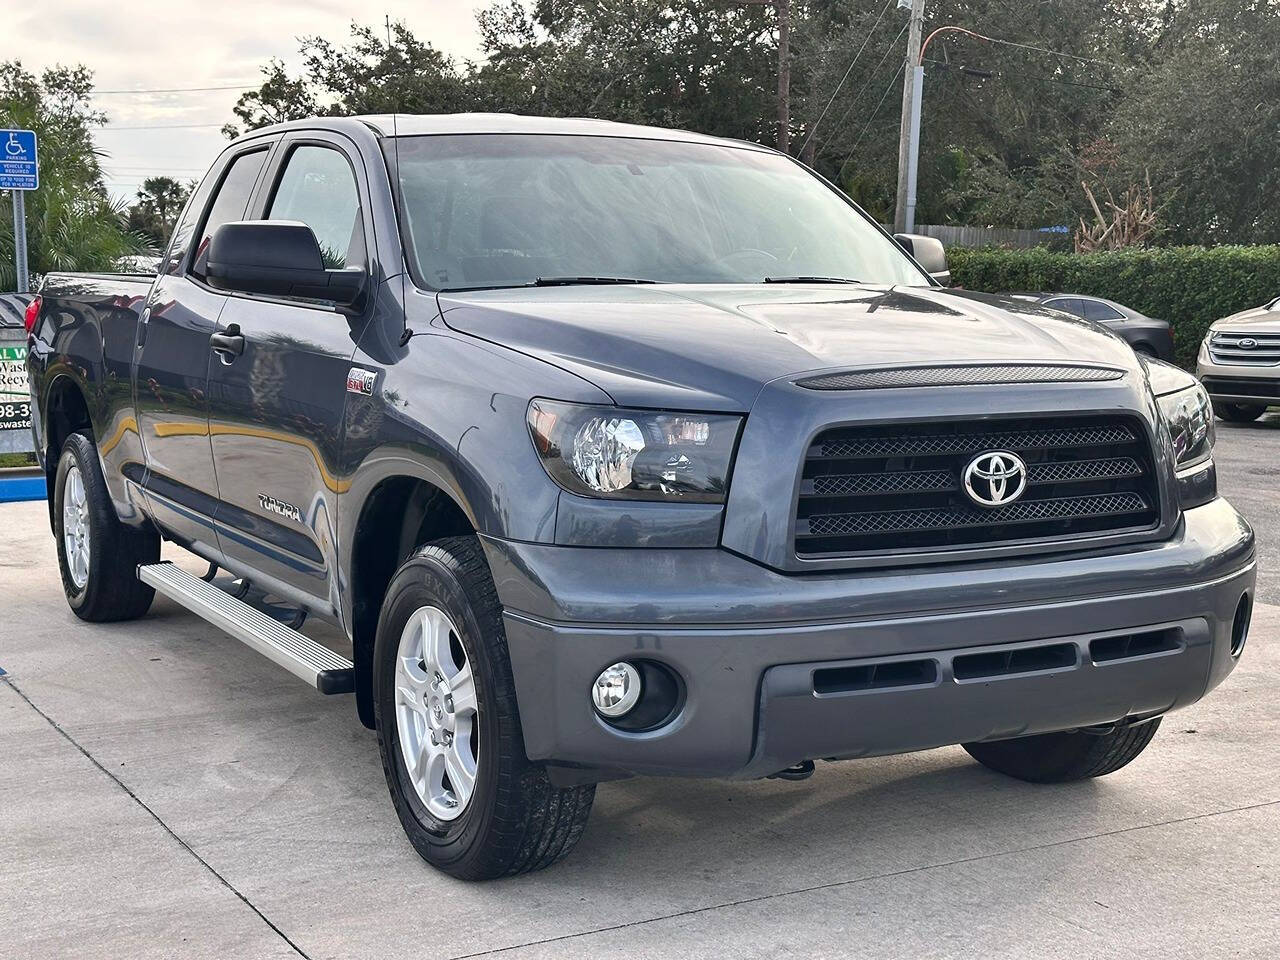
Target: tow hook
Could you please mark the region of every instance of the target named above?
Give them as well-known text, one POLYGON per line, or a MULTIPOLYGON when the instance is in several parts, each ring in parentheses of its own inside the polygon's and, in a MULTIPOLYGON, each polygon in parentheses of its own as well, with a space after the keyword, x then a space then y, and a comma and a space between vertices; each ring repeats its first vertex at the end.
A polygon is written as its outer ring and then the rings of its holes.
POLYGON ((1078 728, 1081 732, 1092 735, 1101 736, 1109 735, 1125 728, 1138 726, 1159 718, 1162 714, 1157 713, 1149 716, 1141 717, 1128 717, 1115 722, 1088 726, 1078 728))
POLYGON ((768 776, 767 779, 777 779, 789 781, 799 781, 806 780, 815 773, 815 764, 813 760, 805 760, 768 776))

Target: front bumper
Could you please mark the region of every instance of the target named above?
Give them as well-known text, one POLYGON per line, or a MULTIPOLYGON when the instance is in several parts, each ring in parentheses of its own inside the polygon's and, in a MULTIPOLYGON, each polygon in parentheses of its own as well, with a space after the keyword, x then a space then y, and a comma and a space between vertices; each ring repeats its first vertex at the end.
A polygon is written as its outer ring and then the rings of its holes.
POLYGON ((1224 499, 1188 511, 1168 541, 1084 556, 1061 555, 1029 561, 798 576, 778 573, 724 550, 592 549, 485 540, 504 614, 526 748, 530 758, 584 769, 597 778, 637 773, 746 778, 768 775, 803 760, 897 753, 974 740, 1006 738, 1163 713, 1195 702, 1230 673, 1232 624, 1241 598, 1254 592, 1253 532, 1224 499), (670 723, 647 733, 626 733, 606 725, 591 708, 590 685, 605 665, 628 658, 661 661, 685 681, 684 705, 670 723), (1094 643, 1142 631, 1167 638, 1166 649, 1100 661, 1094 643), (869 667, 915 665, 882 674, 916 679, 914 683, 875 687, 869 667), (1015 667, 997 675, 974 673, 971 663, 1000 661, 1015 667), (1009 655, 977 661, 958 658, 990 653, 1009 655))
POLYGON ((1214 362, 1206 346, 1202 343, 1197 360, 1196 374, 1214 400, 1238 403, 1274 405, 1280 403, 1280 366, 1259 364, 1223 364, 1214 362))

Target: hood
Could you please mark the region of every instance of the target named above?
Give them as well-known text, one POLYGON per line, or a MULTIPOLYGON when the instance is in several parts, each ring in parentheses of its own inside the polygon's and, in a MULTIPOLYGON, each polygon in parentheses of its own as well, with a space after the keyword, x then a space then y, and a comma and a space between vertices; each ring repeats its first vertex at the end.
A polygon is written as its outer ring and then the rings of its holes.
POLYGON ((954 290, 860 285, 663 285, 526 288, 439 294, 439 304, 448 327, 549 361, 594 383, 623 405, 746 412, 765 383, 783 377, 881 366, 958 361, 1090 361, 1137 370, 1134 354, 1120 339, 1092 323, 1025 302, 954 290))
POLYGON ((1214 322, 1209 329, 1214 331, 1231 330, 1246 330, 1256 333, 1273 333, 1280 334, 1280 299, 1266 305, 1246 310, 1214 322))

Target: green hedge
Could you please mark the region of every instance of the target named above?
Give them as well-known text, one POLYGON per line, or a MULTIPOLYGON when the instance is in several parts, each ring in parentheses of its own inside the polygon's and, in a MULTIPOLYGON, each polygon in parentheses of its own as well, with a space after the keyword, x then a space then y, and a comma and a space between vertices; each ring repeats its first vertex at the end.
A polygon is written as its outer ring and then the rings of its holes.
POLYGON ((1109 298, 1149 316, 1168 320, 1173 326, 1179 364, 1193 369, 1198 347, 1209 324, 1219 318, 1266 303, 1280 295, 1280 245, 1259 246, 1183 247, 1087 254, 1054 253, 1044 249, 1022 250, 952 248, 947 252, 954 283, 967 289, 989 292, 1040 291, 1088 294, 1109 298))

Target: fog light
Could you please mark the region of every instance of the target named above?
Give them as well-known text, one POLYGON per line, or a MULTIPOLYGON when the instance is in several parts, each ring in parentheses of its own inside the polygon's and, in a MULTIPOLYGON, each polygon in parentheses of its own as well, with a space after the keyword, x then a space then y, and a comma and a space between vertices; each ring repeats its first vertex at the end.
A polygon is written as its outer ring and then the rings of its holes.
POLYGON ((608 667, 597 677, 592 689, 592 695, 595 707, 604 717, 617 718, 624 716, 634 708, 640 697, 642 685, 640 673, 631 663, 619 662, 608 667))

